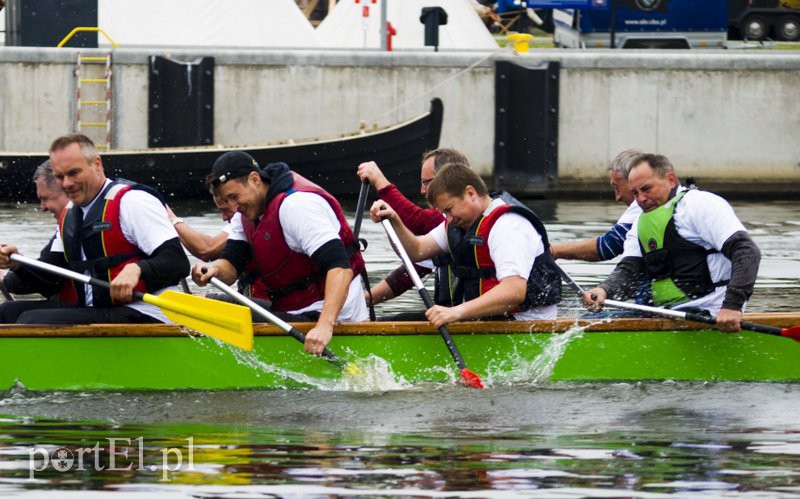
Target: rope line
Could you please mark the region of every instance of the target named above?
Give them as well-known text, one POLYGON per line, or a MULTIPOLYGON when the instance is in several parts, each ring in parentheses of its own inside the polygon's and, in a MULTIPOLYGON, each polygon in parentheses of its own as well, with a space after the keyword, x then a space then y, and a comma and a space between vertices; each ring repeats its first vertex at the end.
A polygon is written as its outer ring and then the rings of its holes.
POLYGON ((423 97, 428 95, 444 85, 466 73, 501 52, 510 50, 512 53, 516 54, 512 47, 508 46, 504 47, 501 47, 478 60, 469 66, 452 75, 425 91, 408 99, 400 104, 376 116, 369 120, 364 121, 364 123, 376 123, 379 119, 396 111, 423 97))

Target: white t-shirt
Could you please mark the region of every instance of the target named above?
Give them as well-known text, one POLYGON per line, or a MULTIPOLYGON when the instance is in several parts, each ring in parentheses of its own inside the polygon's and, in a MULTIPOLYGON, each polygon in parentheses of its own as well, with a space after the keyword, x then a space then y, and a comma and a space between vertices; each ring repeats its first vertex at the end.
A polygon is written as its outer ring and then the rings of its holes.
MULTIPOLYGON (((520 276, 527 282, 536 257, 543 254, 544 250, 541 237, 528 220, 516 213, 506 213, 499 217, 491 231, 487 242, 491 260, 495 264, 496 276, 498 280, 511 276, 520 276)), ((516 320, 553 319, 557 317, 557 305, 550 305, 541 307, 535 307, 525 311, 512 314, 516 320)), ((449 251, 445 225, 443 222, 429 233, 443 251, 449 251)), ((486 216, 496 208, 505 204, 501 198, 494 198, 482 215, 486 216)))
POLYGON ((241 214, 237 211, 231 218, 229 222, 222 228, 222 232, 225 232, 230 237, 233 231, 233 223, 238 220, 238 223, 241 224, 241 214))
MULTIPOLYGON (((290 249, 310 256, 324 244, 334 239, 339 239, 340 225, 333 210, 325 199, 316 194, 305 192, 295 192, 284 199, 279 211, 279 219, 285 240, 290 249)), ((364 289, 360 278, 355 275, 349 286, 347 298, 337 320, 344 322, 367 321, 369 316, 364 296, 364 289)), ((231 219, 231 227, 230 240, 247 240, 240 219, 231 219)), ((288 312, 298 314, 311 311, 322 311, 324 301, 320 300, 302 309, 288 312)))
POLYGON ((642 212, 641 208, 636 201, 633 201, 626 209, 617 222, 617 224, 626 225, 632 225, 637 221, 639 216, 642 212))
MULTIPOLYGON (((176 230, 169 220, 165 208, 158 199, 142 190, 131 190, 122 197, 120 204, 120 224, 122 232, 126 240, 137 247, 147 255, 151 255, 153 251, 169 240, 178 237, 176 230)), ((172 323, 157 306, 141 301, 137 301, 126 305, 144 314, 166 323, 172 323)), ((64 247, 59 230, 52 246, 52 252, 64 252, 64 247)), ((86 306, 91 306, 93 301, 91 285, 85 284, 86 306)), ((99 195, 87 205, 81 208, 85 216, 92 206, 100 199, 99 195)), ((169 289, 177 290, 177 287, 170 287, 151 293, 157 295, 169 289)), ((87 256, 81 250, 81 259, 85 260, 87 256)), ((101 190, 112 181, 107 179, 101 190)), ((70 202, 66 208, 71 208, 74 204, 70 202)))
MULTIPOLYGON (((693 189, 686 193, 677 205, 674 214, 675 226, 680 236, 689 241, 705 248, 720 251, 729 237, 739 231, 747 231, 736 215, 732 207, 722 198, 712 193, 693 189)), ((707 310, 715 315, 719 312, 727 290, 727 286, 719 286, 710 294, 672 308, 679 310, 691 307, 695 307, 707 310)), ((719 252, 706 256, 712 283, 730 279, 731 271, 731 261, 719 252)), ((638 224, 634 224, 627 236, 622 257, 642 257, 638 239, 638 224)), ((682 187, 679 192, 687 189, 682 187)))

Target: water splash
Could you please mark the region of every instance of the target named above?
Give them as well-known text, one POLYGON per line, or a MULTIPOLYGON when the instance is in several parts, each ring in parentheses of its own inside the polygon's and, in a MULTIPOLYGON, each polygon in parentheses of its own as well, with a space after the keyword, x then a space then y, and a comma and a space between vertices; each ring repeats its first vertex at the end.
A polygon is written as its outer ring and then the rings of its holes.
POLYGON ((353 360, 343 369, 341 377, 335 379, 319 378, 266 363, 259 358, 257 353, 245 351, 212 337, 194 334, 192 330, 181 327, 183 331, 202 348, 208 348, 221 353, 228 351, 239 364, 250 368, 262 373, 268 373, 293 382, 288 384, 293 386, 298 384, 321 390, 358 392, 403 390, 413 387, 411 383, 401 376, 394 373, 386 360, 373 354, 366 358, 353 360))
POLYGON ((351 363, 356 369, 345 369, 341 378, 335 384, 334 390, 358 392, 403 390, 411 388, 412 384, 399 375, 395 374, 386 360, 373 354, 364 359, 358 359, 351 363))
POLYGON ((367 392, 374 391, 390 391, 406 389, 413 386, 401 376, 394 374, 388 362, 383 358, 373 355, 366 358, 353 361, 347 368, 343 369, 341 377, 335 379, 317 378, 293 371, 268 364, 259 359, 255 353, 243 351, 237 348, 229 346, 237 362, 260 371, 273 374, 320 390, 333 391, 367 392))
POLYGON ((562 334, 553 334, 550 341, 542 352, 534 360, 529 367, 529 378, 532 382, 537 383, 545 381, 549 379, 556 364, 563 354, 569 343, 575 339, 582 337, 587 326, 578 326, 576 322, 569 330, 562 334))
POLYGON ((570 329, 561 334, 551 334, 549 340, 540 353, 531 361, 527 361, 519 352, 515 352, 515 358, 512 365, 507 364, 501 367, 494 366, 492 370, 495 374, 497 381, 510 382, 523 382, 537 384, 548 380, 552 373, 557 363, 565 351, 570 342, 583 336, 584 331, 588 325, 580 326, 576 322, 570 329))
POLYGON ((256 353, 252 352, 247 352, 238 348, 219 342, 222 346, 226 346, 230 351, 238 363, 265 373, 275 374, 285 379, 289 379, 299 383, 320 389, 331 389, 332 380, 319 379, 300 373, 268 364, 259 359, 256 353))

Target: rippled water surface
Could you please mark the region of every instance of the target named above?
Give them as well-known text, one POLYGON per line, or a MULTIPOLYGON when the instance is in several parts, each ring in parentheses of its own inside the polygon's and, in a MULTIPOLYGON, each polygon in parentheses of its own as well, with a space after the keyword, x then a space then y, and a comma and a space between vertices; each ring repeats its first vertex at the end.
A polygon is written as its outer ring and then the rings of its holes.
MULTIPOLYGON (((382 390, 360 391, 344 386, 334 390, 309 389, 211 392, 169 392, 33 393, 18 387, 0 395, 0 495, 82 497, 112 493, 146 497, 340 497, 344 496, 483 497, 800 497, 800 385, 753 383, 622 383, 594 384, 552 383, 539 376, 548 359, 542 357, 513 381, 476 391, 453 384, 381 384, 382 390)), ((765 255, 749 311, 797 311, 800 300, 800 205, 789 202, 733 204, 765 255)), ((547 221, 552 241, 599 235, 620 215, 621 207, 609 202, 537 202, 532 205, 547 221)), ((0 241, 15 242, 25 253, 35 254, 53 232, 53 219, 24 205, 0 207, 0 241)), ((366 256, 373 280, 398 265, 379 227, 366 220, 362 230, 370 243, 366 256)), ((583 284, 595 284, 614 264, 567 263, 564 267, 583 284)), ((218 216, 177 205, 175 210, 195 227, 212 233, 220 229, 218 216)), ((419 309, 418 297, 408 293, 378 313, 419 309)), ((80 359, 64 359, 63 365, 41 366, 56 375, 62 369, 80 369, 80 359)), ((577 302, 570 297, 561 314, 577 314, 577 302)), ((552 344, 548 353, 555 356, 568 345, 552 344)))

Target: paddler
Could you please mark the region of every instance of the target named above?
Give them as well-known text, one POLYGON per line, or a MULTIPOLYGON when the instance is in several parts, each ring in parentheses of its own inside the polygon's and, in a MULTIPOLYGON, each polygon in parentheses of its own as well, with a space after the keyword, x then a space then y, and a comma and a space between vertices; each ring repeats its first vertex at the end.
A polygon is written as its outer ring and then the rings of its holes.
MULTIPOLYGON (((59 216, 58 232, 46 262, 110 282, 110 291, 102 287, 80 284, 74 285, 78 303, 57 302, 45 308, 33 305, 13 319, 18 323, 130 323, 169 322, 157 306, 138 301, 132 302, 134 290, 156 294, 175 286, 189 271, 190 265, 158 194, 149 187, 127 181, 106 179, 101 158, 93 142, 85 135, 74 133, 57 138, 50 146, 50 159, 53 175, 71 201, 59 216)), ((59 291, 64 284, 39 270, 32 271, 10 260, 9 256, 17 251, 16 246, 1 244, 0 249, 0 268, 12 269, 46 295, 59 291)))
POLYGON ((351 229, 337 200, 322 188, 290 170, 286 163, 271 163, 263 171, 250 155, 240 150, 223 154, 213 164, 210 184, 214 194, 225 202, 235 204, 242 217, 231 222, 232 229, 220 258, 211 264, 199 264, 192 270, 192 277, 198 285, 205 286, 213 276, 231 285, 251 260, 255 260, 259 273, 258 281, 253 284, 255 301, 288 321, 317 322, 306 335, 305 350, 318 356, 331 340, 335 323, 339 321, 363 321, 369 319, 361 280, 355 278, 365 266, 351 229))
POLYGON ((715 316, 722 330, 739 331, 743 308, 753 291, 761 256, 759 249, 729 204, 722 198, 712 193, 681 186, 669 158, 656 154, 642 154, 633 160, 628 180, 632 194, 643 212, 626 236, 622 259, 606 280, 583 295, 583 302, 592 310, 599 310, 606 298, 623 299, 633 295, 642 276, 650 281, 654 305, 686 311, 703 312, 715 316))
POLYGON ((546 229, 535 213, 505 192, 490 196, 483 180, 465 164, 453 163, 443 167, 428 185, 427 200, 444 215, 445 220, 430 232, 416 237, 402 222, 396 211, 384 201, 376 201, 369 212, 372 220, 377 222, 385 218, 390 220, 411 260, 418 261, 449 253, 451 260, 449 271, 459 280, 452 292, 453 306, 435 305, 425 312, 427 319, 436 327, 459 321, 478 319, 555 319, 557 314, 556 304, 561 300, 561 279, 550 252, 546 229))

